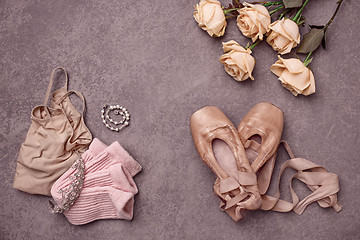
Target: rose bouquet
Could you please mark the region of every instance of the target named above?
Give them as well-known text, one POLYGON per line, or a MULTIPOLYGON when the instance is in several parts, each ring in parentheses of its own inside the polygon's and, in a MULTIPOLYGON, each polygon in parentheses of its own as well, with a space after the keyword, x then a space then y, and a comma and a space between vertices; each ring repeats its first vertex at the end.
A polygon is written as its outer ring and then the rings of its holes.
POLYGON ((252 74, 255 64, 255 59, 251 55, 253 48, 260 42, 265 39, 268 44, 279 54, 284 55, 290 53, 294 47, 298 47, 297 53, 308 53, 306 59, 302 62, 299 57, 286 59, 279 56, 277 61, 270 68, 271 72, 277 75, 283 87, 287 89, 294 95, 302 94, 306 96, 315 93, 315 81, 313 73, 308 67, 312 60, 311 55, 321 44, 325 49, 326 32, 336 15, 343 0, 337 2, 338 5, 333 15, 329 21, 325 26, 320 26, 310 25, 310 31, 303 36, 302 41, 299 30, 299 25, 304 25, 305 19, 302 15, 302 11, 310 0, 287 0, 272 2, 259 2, 249 3, 245 2, 241 3, 237 0, 233 0, 231 4, 227 7, 222 6, 218 0, 201 0, 195 7, 194 17, 200 27, 213 37, 220 37, 224 35, 227 24, 227 18, 236 17, 237 25, 242 34, 246 37, 251 38, 252 44, 248 43, 246 47, 242 47, 237 42, 233 40, 223 43, 223 49, 224 53, 219 60, 224 65, 225 71, 237 81, 243 81, 249 78, 255 80, 252 74), (271 15, 278 13, 277 19, 271 23, 271 15))

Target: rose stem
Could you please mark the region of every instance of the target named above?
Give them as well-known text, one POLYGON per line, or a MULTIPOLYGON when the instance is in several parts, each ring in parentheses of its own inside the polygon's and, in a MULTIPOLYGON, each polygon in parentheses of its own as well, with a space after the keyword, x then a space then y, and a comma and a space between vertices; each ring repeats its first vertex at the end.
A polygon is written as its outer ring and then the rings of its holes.
POLYGON ((330 25, 334 19, 339 9, 341 4, 343 1, 344 0, 339 0, 337 3, 338 5, 333 15, 329 21, 324 28, 325 32, 327 29, 330 25))
POLYGON ((309 0, 305 0, 305 1, 302 6, 298 11, 294 18, 292 19, 295 23, 297 20, 297 19, 301 13, 305 6, 309 0))
MULTIPOLYGON (((266 6, 279 5, 284 3, 281 1, 277 1, 279 2, 267 2, 262 4, 266 7, 266 6)), ((260 1, 259 3, 261 3, 260 1)))
POLYGON ((300 21, 302 17, 302 15, 301 13, 296 21, 296 24, 299 25, 300 25, 305 22, 304 18, 302 21, 300 21))
POLYGON ((285 10, 284 12, 280 14, 279 19, 280 21, 284 16, 284 15, 290 11, 290 9, 285 10))
POLYGON ((306 20, 303 20, 297 23, 298 25, 302 25, 305 21, 306 20))
POLYGON ((251 51, 260 41, 258 40, 255 42, 250 46, 248 47, 251 51))
POLYGON ((276 8, 270 12, 268 13, 271 15, 275 13, 284 7, 284 5, 281 6, 277 8, 276 8))
POLYGON ((307 62, 310 57, 312 53, 312 51, 310 52, 309 53, 303 63, 304 63, 305 67, 306 66, 311 62, 307 62))
POLYGON ((227 9, 223 10, 224 14, 226 15, 233 11, 241 9, 242 8, 235 8, 231 9, 227 9))

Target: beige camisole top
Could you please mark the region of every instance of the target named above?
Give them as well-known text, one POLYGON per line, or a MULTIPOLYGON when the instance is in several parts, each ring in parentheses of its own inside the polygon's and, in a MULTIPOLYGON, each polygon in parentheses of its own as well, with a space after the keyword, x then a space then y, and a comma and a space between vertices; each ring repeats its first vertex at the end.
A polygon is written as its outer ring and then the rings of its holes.
POLYGON ((51 78, 43 105, 36 106, 32 111, 31 116, 31 125, 29 129, 25 140, 22 144, 18 156, 17 161, 16 172, 13 187, 22 191, 33 194, 51 195, 50 190, 53 184, 65 171, 71 167, 74 162, 88 147, 92 140, 92 136, 89 130, 85 125, 83 115, 85 111, 85 100, 82 94, 76 91, 67 91, 68 81, 68 76, 64 68, 58 67, 53 70, 51 74, 51 78), (54 91, 51 96, 50 107, 47 104, 53 82, 54 75, 57 70, 63 70, 66 79, 65 86, 54 91), (78 113, 72 104, 68 96, 74 93, 83 101, 83 109, 82 114, 78 113))

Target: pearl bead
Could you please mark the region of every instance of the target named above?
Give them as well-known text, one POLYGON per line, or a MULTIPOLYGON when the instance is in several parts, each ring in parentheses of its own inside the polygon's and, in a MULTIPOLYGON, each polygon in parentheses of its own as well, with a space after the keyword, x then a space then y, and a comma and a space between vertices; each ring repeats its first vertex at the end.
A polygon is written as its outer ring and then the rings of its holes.
POLYGON ((101 111, 102 115, 101 116, 103 122, 108 129, 119 132, 124 126, 128 126, 129 124, 130 119, 130 115, 126 108, 120 105, 106 105, 106 103, 103 107, 103 108, 101 111), (109 113, 111 112, 109 111, 113 111, 114 114, 122 116, 121 121, 116 121, 110 117, 109 113), (111 123, 115 125, 115 127, 109 125, 106 121, 106 119, 111 123), (117 125, 121 125, 121 127, 116 127, 117 125))

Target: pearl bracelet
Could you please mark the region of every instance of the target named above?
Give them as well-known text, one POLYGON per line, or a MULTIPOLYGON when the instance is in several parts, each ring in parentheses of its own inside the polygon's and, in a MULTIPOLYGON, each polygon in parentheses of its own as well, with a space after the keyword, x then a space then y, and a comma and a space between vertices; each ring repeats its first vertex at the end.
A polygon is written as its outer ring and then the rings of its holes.
POLYGON ((130 115, 126 108, 122 106, 118 105, 109 105, 105 104, 102 109, 101 112, 101 117, 104 124, 107 128, 113 131, 119 132, 121 129, 129 125, 130 117, 130 115), (112 110, 115 115, 119 115, 122 116, 122 120, 119 121, 119 122, 112 119, 109 115, 109 114, 112 110), (117 126, 118 125, 122 125, 119 127, 113 127, 108 124, 106 120, 107 120, 111 123, 117 126))

